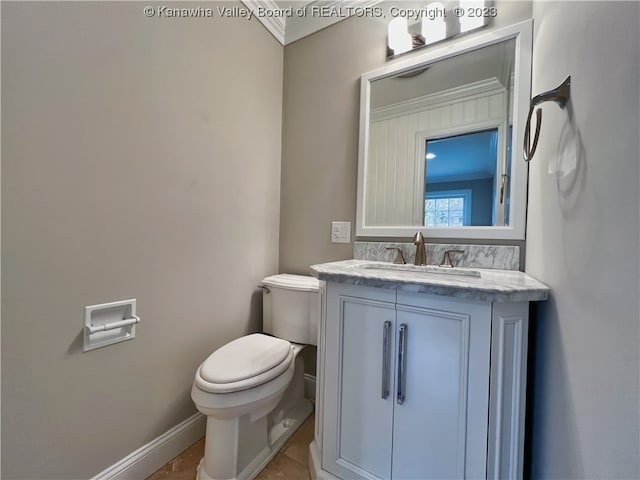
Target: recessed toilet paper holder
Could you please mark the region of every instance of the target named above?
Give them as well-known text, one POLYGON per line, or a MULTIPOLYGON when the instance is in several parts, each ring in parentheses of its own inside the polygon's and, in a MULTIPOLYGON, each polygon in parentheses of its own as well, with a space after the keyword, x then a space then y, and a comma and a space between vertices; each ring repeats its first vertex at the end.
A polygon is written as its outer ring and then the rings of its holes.
POLYGON ((88 306, 85 307, 84 324, 84 335, 83 352, 88 351, 135 338, 135 325, 140 322, 140 318, 136 314, 136 298, 122 301, 112 302, 88 306))

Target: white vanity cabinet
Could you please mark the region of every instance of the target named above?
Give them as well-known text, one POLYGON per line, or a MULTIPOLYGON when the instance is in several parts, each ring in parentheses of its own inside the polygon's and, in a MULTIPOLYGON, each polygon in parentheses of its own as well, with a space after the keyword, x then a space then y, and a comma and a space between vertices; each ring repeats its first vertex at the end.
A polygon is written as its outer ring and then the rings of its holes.
POLYGON ((312 476, 317 478, 374 479, 522 478, 524 399, 528 321, 528 302, 496 303, 328 281, 326 285, 325 311, 320 325, 318 359, 318 387, 315 440, 311 447, 312 476))

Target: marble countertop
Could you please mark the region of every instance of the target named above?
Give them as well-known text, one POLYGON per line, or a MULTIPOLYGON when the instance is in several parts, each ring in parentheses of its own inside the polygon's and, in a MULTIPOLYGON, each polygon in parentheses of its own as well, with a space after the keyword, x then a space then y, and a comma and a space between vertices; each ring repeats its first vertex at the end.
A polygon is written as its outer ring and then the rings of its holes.
MULTIPOLYGON (((498 302, 543 301, 548 298, 549 288, 534 278, 520 271, 473 268, 469 269, 480 273, 480 277, 415 271, 386 270, 385 268, 395 268, 392 263, 361 260, 346 260, 336 262, 314 265, 310 267, 312 274, 321 280, 400 290, 418 293, 449 296, 477 301, 498 302)), ((406 265, 410 269, 419 270, 412 266, 406 265)))

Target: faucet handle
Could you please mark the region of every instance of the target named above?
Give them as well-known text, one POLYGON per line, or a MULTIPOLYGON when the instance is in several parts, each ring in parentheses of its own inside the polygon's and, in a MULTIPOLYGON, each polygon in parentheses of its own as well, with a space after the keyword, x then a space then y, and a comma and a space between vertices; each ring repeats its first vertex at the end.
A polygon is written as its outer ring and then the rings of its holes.
POLYGON ((386 250, 396 250, 397 254, 395 259, 393 263, 396 264, 406 264, 406 263, 402 250, 398 247, 386 247, 386 250))
POLYGON ((466 253, 462 250, 446 250, 444 253, 442 261, 440 267, 451 268, 455 266, 452 261, 450 255, 452 253, 462 254, 466 253))

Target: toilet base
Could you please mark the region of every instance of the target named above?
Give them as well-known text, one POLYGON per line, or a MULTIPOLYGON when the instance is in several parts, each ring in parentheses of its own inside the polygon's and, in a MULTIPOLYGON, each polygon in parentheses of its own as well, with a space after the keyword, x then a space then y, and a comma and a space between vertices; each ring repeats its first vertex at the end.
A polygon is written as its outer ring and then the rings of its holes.
POLYGON ((271 461, 284 445, 288 439, 292 436, 313 411, 313 408, 309 400, 304 399, 285 419, 272 427, 269 437, 272 437, 271 432, 275 433, 279 433, 271 447, 267 447, 262 450, 236 477, 223 479, 210 477, 203 468, 204 458, 198 463, 196 480, 253 480, 267 465, 271 461))
POLYGON ((304 397, 304 364, 301 357, 297 356, 293 378, 278 405, 267 415, 252 422, 249 414, 229 419, 207 417, 207 436, 205 442, 205 456, 198 465, 196 480, 252 480, 266 466, 313 411, 312 403, 304 397))

